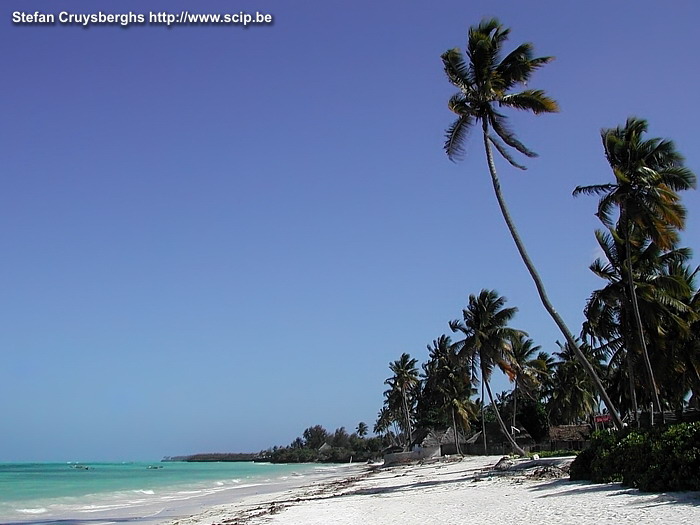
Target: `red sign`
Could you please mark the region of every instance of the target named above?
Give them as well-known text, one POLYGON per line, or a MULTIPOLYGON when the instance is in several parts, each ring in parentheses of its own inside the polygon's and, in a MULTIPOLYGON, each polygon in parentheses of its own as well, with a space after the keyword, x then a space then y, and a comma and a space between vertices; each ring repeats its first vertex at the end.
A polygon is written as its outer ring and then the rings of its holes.
POLYGON ((602 423, 611 422, 612 418, 610 414, 606 414, 604 415, 598 415, 594 416, 594 421, 597 423, 602 423))

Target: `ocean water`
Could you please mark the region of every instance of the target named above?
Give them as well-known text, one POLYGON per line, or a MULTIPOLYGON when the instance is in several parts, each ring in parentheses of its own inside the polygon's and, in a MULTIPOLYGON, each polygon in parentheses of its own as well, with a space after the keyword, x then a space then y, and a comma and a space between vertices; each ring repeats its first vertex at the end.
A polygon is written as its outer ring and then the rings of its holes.
POLYGON ((277 488, 302 485, 305 481, 337 474, 338 467, 315 465, 274 465, 267 463, 238 462, 222 463, 155 462, 151 463, 18 463, 0 464, 0 524, 17 523, 35 523, 45 525, 56 523, 110 523, 127 520, 156 522, 190 513, 194 509, 225 500, 231 500, 253 493, 274 492, 277 488))

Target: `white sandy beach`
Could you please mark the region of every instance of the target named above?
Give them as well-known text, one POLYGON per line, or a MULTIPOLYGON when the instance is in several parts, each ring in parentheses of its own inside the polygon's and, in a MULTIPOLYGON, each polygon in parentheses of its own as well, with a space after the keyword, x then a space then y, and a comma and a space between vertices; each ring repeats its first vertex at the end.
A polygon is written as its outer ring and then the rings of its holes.
POLYGON ((553 525, 599 523, 624 524, 700 524, 700 492, 647 494, 615 484, 597 485, 553 477, 559 469, 530 463, 530 468, 502 473, 491 470, 500 457, 469 457, 459 461, 443 461, 429 464, 393 467, 371 471, 366 467, 355 466, 347 469, 347 478, 317 483, 273 495, 252 496, 236 503, 215 506, 198 515, 175 521, 171 525, 247 524, 293 525, 338 524, 387 525, 510 523, 545 524, 553 525))

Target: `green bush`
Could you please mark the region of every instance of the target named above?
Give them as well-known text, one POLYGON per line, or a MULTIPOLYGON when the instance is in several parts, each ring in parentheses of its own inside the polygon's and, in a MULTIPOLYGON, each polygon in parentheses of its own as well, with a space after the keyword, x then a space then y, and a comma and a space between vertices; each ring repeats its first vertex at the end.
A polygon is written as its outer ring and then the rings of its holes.
POLYGON ((570 476, 573 481, 583 479, 599 482, 621 481, 623 485, 636 487, 644 491, 700 490, 700 422, 673 425, 666 428, 656 428, 648 430, 626 430, 618 434, 603 432, 594 433, 590 447, 582 452, 571 465, 570 476))
POLYGON ((651 452, 650 467, 643 475, 634 480, 641 490, 648 491, 700 490, 700 421, 695 423, 674 425, 665 430, 654 444, 651 452))
POLYGON ((614 450, 619 438, 616 434, 603 431, 597 431, 592 434, 590 446, 579 454, 572 464, 570 470, 570 476, 572 480, 590 480, 601 483, 603 482, 620 481, 621 477, 616 474, 616 460, 614 450))
POLYGON ((615 464, 613 468, 618 475, 615 480, 620 480, 625 485, 638 488, 640 479, 645 476, 653 469, 654 465, 650 461, 653 457, 653 449, 658 441, 658 437, 654 436, 649 432, 632 431, 621 439, 618 444, 614 447, 612 453, 615 458, 615 464))

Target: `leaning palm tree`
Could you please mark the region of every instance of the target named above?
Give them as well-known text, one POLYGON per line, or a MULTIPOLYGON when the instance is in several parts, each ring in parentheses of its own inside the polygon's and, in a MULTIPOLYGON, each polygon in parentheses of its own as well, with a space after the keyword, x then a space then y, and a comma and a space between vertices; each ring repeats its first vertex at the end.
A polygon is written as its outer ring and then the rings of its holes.
MULTIPOLYGON (((508 323, 517 312, 517 308, 504 308, 506 299, 493 290, 482 290, 478 296, 470 295, 468 306, 463 312, 463 320, 450 321, 449 325, 453 332, 460 332, 464 335, 464 339, 455 343, 455 349, 458 353, 459 358, 467 362, 476 363, 480 372, 480 379, 487 392, 495 414, 503 433, 515 451, 524 456, 525 452, 515 441, 506 427, 494 399, 489 382, 494 368, 499 367, 502 371, 510 370, 510 340, 524 333, 507 326, 508 323)), ((482 431, 485 435, 484 419, 482 414, 482 431)))
POLYGON ((645 120, 629 117, 624 127, 605 129, 601 132, 606 157, 615 177, 615 183, 576 187, 573 194, 595 194, 602 195, 598 205, 597 217, 610 229, 614 228, 621 237, 625 247, 624 260, 621 265, 625 269, 636 329, 636 336, 640 346, 656 410, 662 412, 658 389, 649 356, 640 313, 634 277, 633 260, 633 249, 640 249, 648 239, 662 249, 672 249, 678 241, 678 231, 684 227, 686 212, 676 191, 691 189, 695 184, 695 175, 683 165, 683 158, 676 150, 672 141, 657 138, 645 139, 641 136, 647 131, 648 126, 645 120), (616 207, 618 211, 618 220, 615 228, 612 211, 616 207))
POLYGON ((457 120, 447 129, 444 148, 449 158, 454 161, 462 156, 468 132, 478 121, 481 125, 484 148, 494 191, 502 214, 520 255, 534 281, 540 298, 545 308, 561 331, 567 341, 575 350, 577 357, 587 371, 613 417, 618 428, 622 428, 623 424, 594 369, 577 346, 574 337, 549 300, 541 278, 527 253, 511 217, 501 190, 492 151, 492 145, 504 159, 516 168, 525 169, 510 154, 514 150, 532 158, 535 153, 526 147, 507 126, 507 118, 499 108, 510 108, 529 111, 538 114, 558 111, 558 104, 541 90, 527 89, 517 92, 511 91, 518 86, 525 85, 534 71, 551 61, 553 57, 533 57, 533 45, 525 42, 501 59, 501 51, 510 31, 494 19, 489 19, 470 29, 468 34, 467 53, 468 63, 459 49, 452 49, 441 55, 448 80, 460 91, 451 97, 448 106, 457 116, 457 120))

